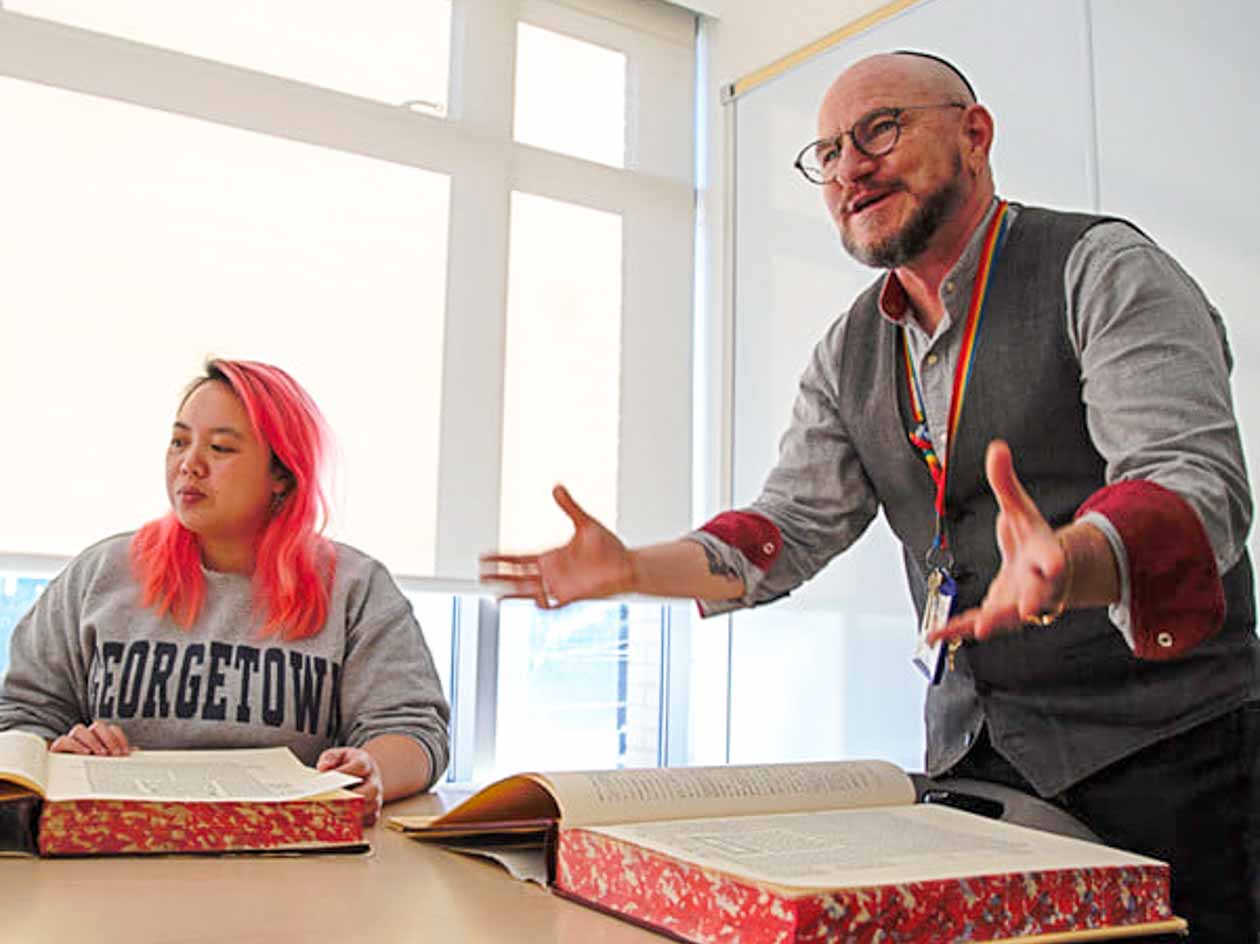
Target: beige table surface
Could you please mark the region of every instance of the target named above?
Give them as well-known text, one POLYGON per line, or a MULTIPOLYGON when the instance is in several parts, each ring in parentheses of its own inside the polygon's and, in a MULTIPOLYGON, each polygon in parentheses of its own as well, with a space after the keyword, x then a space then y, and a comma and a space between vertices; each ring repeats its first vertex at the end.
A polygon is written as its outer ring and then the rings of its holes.
MULTIPOLYGON (((474 942, 485 941, 635 944, 661 944, 667 939, 553 895, 534 884, 514 880, 497 864, 422 846, 379 824, 368 831, 374 850, 367 855, 279 857, 134 857, 60 860, 0 859, 0 941, 27 944, 109 942, 328 942, 474 942)), ((407 813, 435 813, 459 798, 425 795, 386 806, 385 816, 407 813)))

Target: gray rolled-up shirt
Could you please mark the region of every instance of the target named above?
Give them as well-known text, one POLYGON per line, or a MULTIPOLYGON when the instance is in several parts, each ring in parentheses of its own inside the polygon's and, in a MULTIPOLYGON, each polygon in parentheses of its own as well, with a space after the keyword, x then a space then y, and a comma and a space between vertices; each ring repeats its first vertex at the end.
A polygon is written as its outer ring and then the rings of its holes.
MULTIPOLYGON (((1241 558, 1252 515, 1250 492, 1229 385, 1232 362, 1222 318, 1198 286, 1172 258, 1141 232, 1122 222, 1103 222, 1089 229, 1071 251, 1063 273, 1068 335, 1080 365, 1082 398, 1091 440, 1106 462, 1106 483, 1146 478, 1183 496, 1200 515, 1220 573, 1225 573, 1241 558), (1188 310, 1208 317, 1185 317, 1188 310)), ((780 456, 760 495, 747 510, 769 517, 782 532, 783 550, 765 573, 735 548, 701 529, 687 536, 705 546, 744 581, 745 595, 732 601, 701 601, 702 612, 713 614, 766 602, 791 591, 856 541, 879 510, 876 496, 838 419, 839 380, 835 374, 845 314, 818 343, 803 374, 790 426, 780 442, 780 456)), ((940 287, 946 314, 931 336, 912 318, 881 308, 885 318, 907 326, 909 349, 921 384, 925 410, 938 454, 945 454, 944 434, 965 318, 987 225, 997 201, 940 287)), ((1127 553, 1115 528, 1099 513, 1087 517, 1108 535, 1122 575, 1122 601, 1111 608, 1111 619, 1132 646, 1128 612, 1127 553)))

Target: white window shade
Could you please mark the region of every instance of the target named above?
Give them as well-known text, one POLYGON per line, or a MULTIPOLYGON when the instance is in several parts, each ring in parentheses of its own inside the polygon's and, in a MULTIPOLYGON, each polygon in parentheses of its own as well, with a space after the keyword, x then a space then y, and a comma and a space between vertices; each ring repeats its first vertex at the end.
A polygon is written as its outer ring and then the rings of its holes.
POLYGON ((515 94, 514 137, 519 142, 618 167, 625 167, 626 58, 624 54, 521 22, 518 29, 515 94))
POLYGON ((361 546, 402 575, 466 584, 476 577, 476 555, 498 544, 507 417, 504 405, 511 193, 616 219, 620 245, 616 293, 614 445, 600 445, 615 509, 629 539, 661 538, 689 527, 692 48, 675 38, 560 5, 455 1, 452 6, 451 108, 446 120, 287 78, 0 9, 0 101, 7 141, 0 153, 0 246, 7 274, 0 291, 0 405, 21 460, 0 467, 6 511, 0 554, 70 555, 107 533, 128 529, 164 511, 160 456, 179 392, 207 354, 267 359, 293 372, 327 412, 344 454, 333 535, 361 546), (513 74, 518 12, 532 26, 597 44, 626 56, 625 164, 616 168, 513 141, 513 74))
POLYGON ((2 6, 7 10, 332 89, 391 103, 425 102, 439 114, 446 108, 450 54, 451 0, 358 0, 352 5, 339 0, 218 0, 214 3, 174 3, 164 0, 6 0, 2 6))
MULTIPOLYGON (((699 3, 647 0, 542 0, 552 7, 565 7, 628 27, 640 33, 647 34, 685 45, 693 43, 696 25, 694 13, 710 14, 710 10, 701 8, 715 6, 715 0, 699 0, 699 3)), ((521 0, 521 16, 527 20, 530 16, 530 6, 535 0, 521 0)))
MULTIPOLYGON (((621 311, 616 455, 606 455, 545 413, 534 418, 548 430, 548 437, 529 446, 545 456, 553 440, 614 472, 616 519, 621 534, 630 542, 657 540, 690 528, 690 370, 694 192, 692 182, 692 46, 558 4, 526 1, 519 5, 522 22, 626 54, 626 167, 622 170, 532 145, 487 143, 453 171, 451 273, 444 403, 437 570, 439 574, 472 577, 477 555, 496 545, 503 519, 498 501, 484 502, 469 497, 511 492, 512 484, 504 480, 501 423, 507 423, 503 369, 509 355, 505 347, 504 312, 508 307, 509 231, 507 220, 513 192, 620 217, 622 234, 621 311), (468 383, 471 376, 486 378, 484 384, 468 383)), ((517 23, 503 25, 485 5, 469 4, 455 30, 469 50, 472 39, 495 33, 499 46, 480 44, 477 55, 492 57, 483 72, 487 85, 463 84, 451 111, 468 124, 512 139, 514 109, 495 99, 495 90, 515 72, 517 23)), ((566 531, 551 502, 549 483, 532 500, 531 514, 550 518, 549 532, 519 542, 534 549, 566 531)), ((552 253, 562 269, 577 262, 564 256, 563 239, 545 241, 537 249, 552 253)), ((554 383, 568 388, 572 380, 559 374, 554 383)))
POLYGON ((568 520, 549 499, 552 484, 562 480, 582 506, 612 528, 616 528, 620 398, 622 225, 617 215, 516 192, 512 201, 502 461, 502 495, 498 547, 520 550, 566 542, 571 532, 568 520))
POLYGON ((103 535, 132 528, 166 510, 161 478, 166 440, 181 391, 210 355, 247 357, 281 364, 309 390, 328 416, 342 454, 334 534, 368 546, 402 572, 430 572, 433 560, 449 180, 443 175, 14 80, 0 79, 0 118, 11 137, 0 158, 0 251, 7 273, 0 304, 11 343, 0 346, 0 399, 10 405, 7 431, 29 460, 0 467, 0 493, 7 497, 3 550, 65 555, 103 535), (395 468, 408 469, 408 490, 430 500, 399 503, 395 468), (373 375, 348 384, 344 378, 369 365, 373 375), (390 531, 375 524, 392 517, 399 527, 390 531), (10 501, 17 495, 42 496, 43 501, 10 501))

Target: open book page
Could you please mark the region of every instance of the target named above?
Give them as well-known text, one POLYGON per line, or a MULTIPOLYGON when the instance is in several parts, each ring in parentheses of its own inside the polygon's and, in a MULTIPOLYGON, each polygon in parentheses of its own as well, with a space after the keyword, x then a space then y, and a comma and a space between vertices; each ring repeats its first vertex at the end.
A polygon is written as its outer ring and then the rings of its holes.
POLYGON ((136 751, 126 757, 104 757, 50 753, 46 796, 50 801, 93 800, 272 802, 312 797, 359 781, 343 773, 319 772, 302 765, 286 747, 261 749, 175 751, 136 751))
POLYGON ((12 730, 0 733, 0 779, 44 795, 47 782, 47 744, 43 738, 30 732, 12 730))
POLYGON ((539 833, 541 820, 553 821, 560 815, 556 799, 543 776, 535 774, 520 774, 490 784, 439 816, 410 815, 391 818, 389 826, 407 831, 426 831, 433 835, 451 828, 457 833, 479 832, 482 825, 493 825, 497 830, 506 829, 513 823, 530 824, 521 828, 539 833))
POLYGON ((606 835, 694 865, 798 892, 1047 870, 1160 864, 1155 860, 1092 843, 1030 829, 933 804, 777 815, 613 825, 593 828, 593 832, 606 835))
POLYGON ((830 809, 913 804, 916 796, 911 780, 899 767, 887 762, 874 760, 788 764, 619 770, 611 771, 555 773, 540 777, 556 796, 564 825, 573 826, 830 809))

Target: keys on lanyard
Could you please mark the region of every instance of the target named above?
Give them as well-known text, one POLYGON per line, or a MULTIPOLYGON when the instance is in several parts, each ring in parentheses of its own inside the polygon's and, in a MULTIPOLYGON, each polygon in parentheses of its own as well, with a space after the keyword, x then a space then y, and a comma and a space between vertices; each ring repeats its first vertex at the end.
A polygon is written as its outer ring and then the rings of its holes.
POLYGON ((947 647, 940 643, 928 644, 927 637, 930 632, 941 627, 948 621, 957 591, 956 584, 950 573, 953 563, 951 554, 941 544, 938 539, 929 550, 926 560, 929 569, 926 593, 921 622, 912 658, 915 665, 925 676, 931 684, 939 684, 946 668, 952 671, 954 667, 954 654, 959 646, 956 640, 951 641, 947 647))

